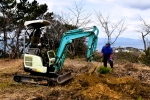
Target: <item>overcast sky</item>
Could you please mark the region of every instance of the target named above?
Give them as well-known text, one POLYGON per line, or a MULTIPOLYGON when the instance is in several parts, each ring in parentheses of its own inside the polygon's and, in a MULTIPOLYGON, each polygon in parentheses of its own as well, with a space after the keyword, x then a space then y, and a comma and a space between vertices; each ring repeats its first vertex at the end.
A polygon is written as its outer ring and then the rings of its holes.
MULTIPOLYGON (((95 25, 98 26, 99 30, 101 30, 100 26, 97 24, 96 23, 96 16, 95 11, 100 11, 104 17, 108 15, 109 13, 111 21, 118 21, 122 19, 122 18, 126 18, 126 22, 127 30, 119 37, 124 37, 137 39, 141 39, 141 34, 138 33, 134 30, 137 30, 139 28, 138 26, 140 23, 139 19, 140 20, 139 16, 141 16, 145 21, 149 21, 150 17, 150 1, 148 0, 36 0, 41 4, 46 3, 48 6, 49 11, 51 11, 58 14, 62 12, 67 12, 67 7, 70 6, 71 8, 74 3, 74 2, 81 3, 81 1, 84 5, 84 7, 87 11, 87 12, 92 14, 91 19, 95 22, 91 23, 91 26, 95 25)), ((101 32, 100 34, 99 32, 99 37, 105 37, 105 34, 101 32)), ((29 0, 31 1, 33 0, 29 0)))

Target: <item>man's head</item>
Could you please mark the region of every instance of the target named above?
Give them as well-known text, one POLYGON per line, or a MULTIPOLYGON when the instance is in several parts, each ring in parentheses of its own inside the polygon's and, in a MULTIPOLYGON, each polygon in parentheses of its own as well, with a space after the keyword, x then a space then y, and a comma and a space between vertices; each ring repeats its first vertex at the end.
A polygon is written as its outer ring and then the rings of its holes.
POLYGON ((106 47, 109 47, 110 45, 110 43, 108 41, 106 44, 106 47))
POLYGON ((37 29, 34 34, 36 34, 34 35, 40 37, 41 33, 42 34, 40 29, 37 29))

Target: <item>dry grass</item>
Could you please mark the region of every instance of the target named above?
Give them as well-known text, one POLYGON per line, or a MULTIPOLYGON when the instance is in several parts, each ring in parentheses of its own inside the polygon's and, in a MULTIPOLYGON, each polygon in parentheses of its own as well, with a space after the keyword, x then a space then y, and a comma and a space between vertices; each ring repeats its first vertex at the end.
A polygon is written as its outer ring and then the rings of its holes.
POLYGON ((66 59, 64 66, 62 71, 65 72, 71 71, 73 73, 74 79, 67 83, 67 84, 51 86, 50 87, 44 86, 37 86, 32 84, 18 83, 14 82, 13 79, 13 75, 19 73, 25 73, 23 70, 23 60, 21 59, 9 60, 11 59, 0 59, 0 81, 1 79, 0 86, 0 99, 3 100, 59 100, 75 100, 90 99, 88 100, 100 99, 104 100, 105 99, 114 100, 135 99, 137 100, 139 96, 140 97, 146 100, 150 99, 150 83, 149 78, 150 68, 141 64, 133 64, 135 63, 126 62, 119 64, 115 64, 114 68, 112 73, 110 74, 105 75, 97 74, 97 68, 103 64, 100 62, 87 62, 83 59, 76 59, 74 60, 66 59))
POLYGON ((135 79, 143 83, 147 83, 150 84, 150 67, 147 66, 143 64, 132 63, 127 61, 122 64, 117 64, 114 69, 115 69, 113 73, 111 74, 116 77, 131 76, 135 79))

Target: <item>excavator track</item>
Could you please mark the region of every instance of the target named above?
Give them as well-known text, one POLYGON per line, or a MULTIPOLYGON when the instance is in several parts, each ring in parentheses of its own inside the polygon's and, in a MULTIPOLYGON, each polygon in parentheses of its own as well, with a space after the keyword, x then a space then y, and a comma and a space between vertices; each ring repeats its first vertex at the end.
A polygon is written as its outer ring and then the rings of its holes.
POLYGON ((68 73, 61 75, 59 75, 57 79, 57 83, 61 84, 64 83, 69 80, 72 79, 71 72, 68 72, 68 73))
POLYGON ((62 75, 58 75, 58 77, 52 78, 51 78, 44 76, 29 75, 22 75, 24 74, 19 75, 15 75, 14 77, 14 81, 16 82, 29 83, 33 84, 42 85, 51 86, 54 82, 60 84, 64 83, 71 79, 72 79, 71 72, 69 72, 67 73, 62 75))
POLYGON ((15 75, 14 77, 14 81, 17 82, 28 83, 40 85, 44 85, 49 86, 53 84, 51 83, 57 80, 53 78, 51 78, 41 76, 27 75, 22 75, 24 74, 20 75, 15 75))

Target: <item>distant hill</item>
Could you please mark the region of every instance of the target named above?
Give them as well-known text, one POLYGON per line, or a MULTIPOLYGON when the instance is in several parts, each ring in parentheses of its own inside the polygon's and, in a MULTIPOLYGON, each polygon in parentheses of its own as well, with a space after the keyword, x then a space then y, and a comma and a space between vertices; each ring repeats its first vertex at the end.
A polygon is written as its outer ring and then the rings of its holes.
MULTIPOLYGON (((111 46, 114 47, 120 47, 118 46, 125 47, 132 47, 140 49, 143 49, 144 45, 143 47, 143 43, 142 40, 138 39, 126 38, 121 37, 119 38, 118 38, 116 42, 114 42, 116 43, 111 46)), ((97 49, 100 50, 101 49, 103 45, 106 45, 104 44, 108 41, 107 40, 106 38, 99 38, 98 40, 97 49)), ((114 38, 111 39, 114 40, 114 38)))

